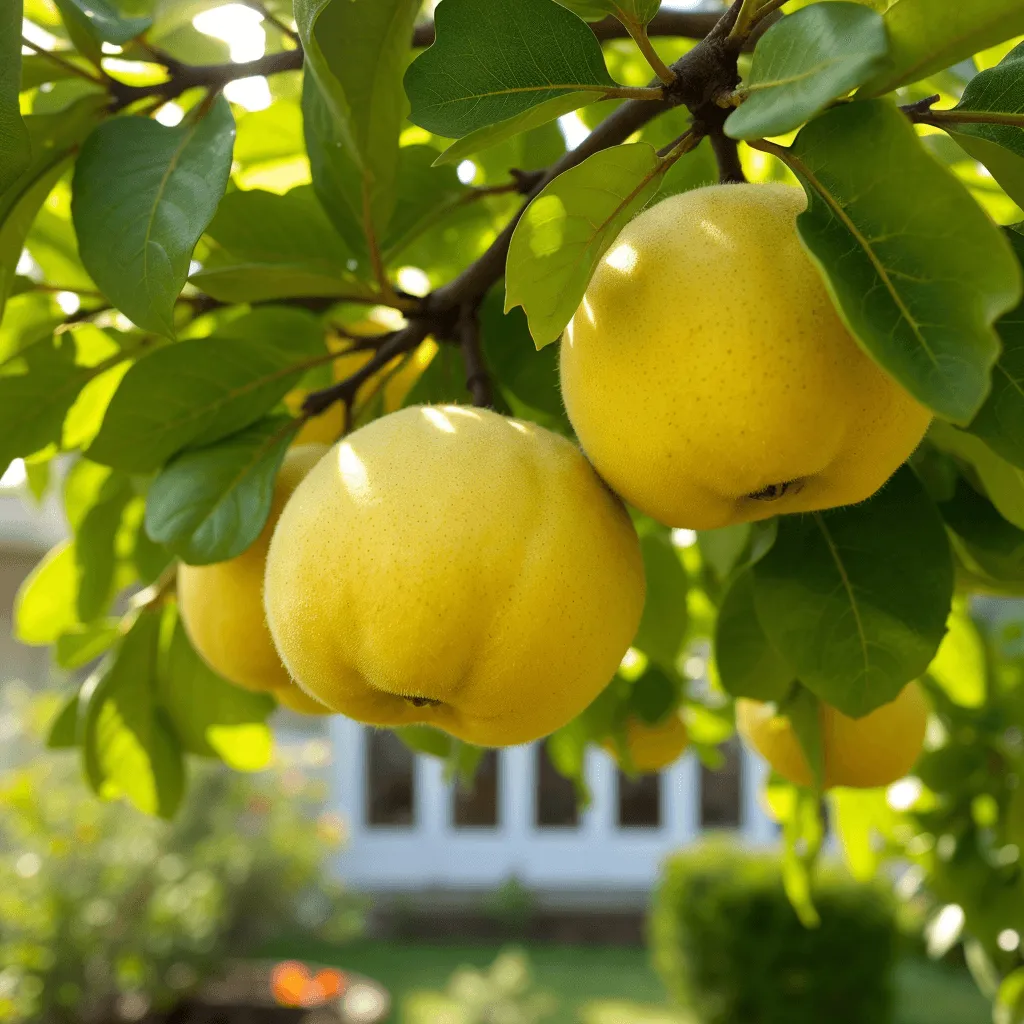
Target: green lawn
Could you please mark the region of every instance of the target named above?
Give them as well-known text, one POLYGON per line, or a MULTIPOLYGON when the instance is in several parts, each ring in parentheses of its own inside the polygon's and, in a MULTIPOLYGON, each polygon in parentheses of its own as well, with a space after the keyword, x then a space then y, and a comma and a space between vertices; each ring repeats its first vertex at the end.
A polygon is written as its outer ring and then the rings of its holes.
MULTIPOLYGON (((671 1024, 685 1024, 682 1018, 651 1006, 648 1014, 628 1004, 664 1004, 665 994, 659 979, 650 967, 645 950, 635 948, 528 945, 527 950, 538 986, 556 994, 562 1006, 552 1024, 581 1024, 580 1008, 587 1004, 584 1024, 671 1024)), ((361 941, 342 947, 297 946, 293 943, 277 943, 263 951, 271 957, 292 957, 336 965, 375 978, 388 988, 399 1008, 408 994, 419 989, 442 989, 452 971, 463 964, 483 968, 491 963, 501 947, 494 945, 440 945, 361 941)), ((897 977, 898 1005, 896 1024, 990 1024, 990 1008, 967 977, 927 963, 907 963, 901 966, 897 977)), ((396 1013, 392 1024, 408 1024, 396 1013)))

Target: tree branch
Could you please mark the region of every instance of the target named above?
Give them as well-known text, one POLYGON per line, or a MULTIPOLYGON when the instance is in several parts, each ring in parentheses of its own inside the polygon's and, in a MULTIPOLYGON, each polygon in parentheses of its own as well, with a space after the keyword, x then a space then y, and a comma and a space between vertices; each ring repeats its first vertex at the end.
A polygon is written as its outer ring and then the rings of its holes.
POLYGON ((466 373, 466 386, 472 397, 474 405, 481 407, 490 407, 493 401, 490 377, 482 352, 480 341, 480 327, 477 307, 467 304, 461 310, 458 326, 460 345, 466 373))
POLYGON ((740 160, 737 141, 724 134, 720 129, 710 133, 711 143, 719 171, 719 180, 723 183, 741 183, 747 180, 740 160))

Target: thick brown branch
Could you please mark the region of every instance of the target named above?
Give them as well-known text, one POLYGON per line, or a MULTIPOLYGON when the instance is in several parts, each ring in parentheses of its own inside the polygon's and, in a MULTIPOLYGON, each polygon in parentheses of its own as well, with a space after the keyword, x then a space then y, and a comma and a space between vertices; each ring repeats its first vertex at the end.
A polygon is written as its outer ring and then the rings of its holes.
POLYGON ((490 407, 493 401, 490 376, 482 352, 480 340, 480 327, 477 308, 467 304, 461 311, 458 327, 461 351, 466 373, 466 384, 475 405, 481 407, 490 407))
POLYGON ((723 183, 740 183, 746 180, 739 154, 737 141, 727 136, 720 130, 710 134, 711 143, 719 170, 719 180, 723 183))

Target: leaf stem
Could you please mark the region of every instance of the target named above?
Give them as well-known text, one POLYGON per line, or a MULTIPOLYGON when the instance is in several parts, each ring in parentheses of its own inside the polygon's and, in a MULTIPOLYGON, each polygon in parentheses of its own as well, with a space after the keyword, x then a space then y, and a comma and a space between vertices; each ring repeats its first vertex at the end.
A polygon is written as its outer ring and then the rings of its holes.
POLYGON ((912 115, 911 119, 918 123, 925 123, 940 127, 946 124, 962 123, 967 124, 975 123, 1013 126, 1024 128, 1024 113, 1018 113, 987 111, 972 111, 951 109, 949 110, 932 110, 912 115))
POLYGON ((729 42, 740 43, 746 38, 755 22, 755 16, 760 0, 744 0, 727 38, 729 42))
POLYGON ((623 17, 620 20, 655 73, 664 84, 669 85, 675 81, 676 75, 665 63, 657 52, 650 40, 645 26, 635 19, 623 17))
POLYGON ((21 40, 22 46, 27 47, 37 54, 77 76, 101 86, 105 86, 105 82, 99 75, 95 75, 67 60, 56 53, 45 49, 33 43, 23 36, 21 40))
POLYGON ((658 101, 664 98, 663 88, 659 86, 639 87, 617 86, 608 87, 602 86, 583 86, 582 91, 598 91, 606 98, 615 98, 634 99, 650 101, 658 101))
POLYGON ((757 26, 762 20, 782 7, 789 0, 765 0, 755 13, 751 22, 751 28, 757 26))

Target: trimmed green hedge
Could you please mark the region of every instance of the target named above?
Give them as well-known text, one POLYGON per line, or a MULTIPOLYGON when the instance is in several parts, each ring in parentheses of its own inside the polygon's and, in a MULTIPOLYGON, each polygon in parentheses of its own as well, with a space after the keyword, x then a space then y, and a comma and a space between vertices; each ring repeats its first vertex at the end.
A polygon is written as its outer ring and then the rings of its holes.
POLYGON ((892 981, 897 942, 892 900, 879 886, 859 884, 837 871, 822 869, 814 897, 822 925, 815 930, 804 929, 788 902, 781 880, 781 862, 777 856, 744 852, 733 845, 705 844, 675 855, 667 862, 652 905, 649 934, 654 964, 672 996, 706 1024, 890 1024, 893 1004, 892 981))

